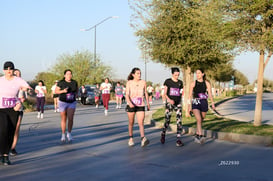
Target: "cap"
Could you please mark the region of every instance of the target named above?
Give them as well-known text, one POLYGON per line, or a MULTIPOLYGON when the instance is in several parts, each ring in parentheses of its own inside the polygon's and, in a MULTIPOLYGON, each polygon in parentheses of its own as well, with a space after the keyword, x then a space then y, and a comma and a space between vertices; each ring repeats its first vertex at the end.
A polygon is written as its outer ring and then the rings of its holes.
POLYGON ((57 81, 59 80, 55 80, 55 83, 59 82, 57 81))
POLYGON ((8 69, 9 68, 13 70, 14 70, 15 67, 14 66, 13 62, 9 61, 8 61, 4 63, 4 69, 8 69))

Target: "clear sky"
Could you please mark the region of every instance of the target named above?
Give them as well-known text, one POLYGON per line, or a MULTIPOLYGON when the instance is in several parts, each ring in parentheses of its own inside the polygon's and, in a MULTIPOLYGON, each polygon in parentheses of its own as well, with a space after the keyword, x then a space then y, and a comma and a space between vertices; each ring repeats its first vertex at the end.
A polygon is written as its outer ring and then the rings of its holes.
MULTIPOLYGON (((10 60, 14 62, 16 67, 22 70, 23 79, 32 80, 36 76, 38 72, 47 71, 50 67, 56 63, 57 57, 65 53, 73 54, 76 50, 90 50, 93 54, 94 50, 94 30, 84 32, 79 29, 91 27, 108 17, 113 16, 119 16, 119 18, 112 18, 97 26, 96 37, 96 51, 104 63, 112 66, 115 74, 113 78, 126 79, 129 73, 133 67, 139 67, 142 71, 142 78, 145 79, 145 64, 141 57, 141 53, 137 45, 137 37, 134 36, 134 31, 130 26, 130 18, 132 11, 128 5, 128 0, 45 0, 41 1, 37 0, 0 0, 1 4, 0 9, 0 21, 1 25, 0 32, 0 61, 2 66, 5 61, 10 60)), ((250 82, 253 82, 257 76, 259 55, 256 53, 249 53, 236 57, 234 64, 235 68, 241 71, 248 77, 250 82)), ((171 76, 169 69, 159 64, 147 62, 147 80, 157 83, 163 83, 165 79, 171 76)), ((265 71, 265 77, 269 79, 273 79, 273 71, 270 71, 273 67, 272 59, 265 71)))

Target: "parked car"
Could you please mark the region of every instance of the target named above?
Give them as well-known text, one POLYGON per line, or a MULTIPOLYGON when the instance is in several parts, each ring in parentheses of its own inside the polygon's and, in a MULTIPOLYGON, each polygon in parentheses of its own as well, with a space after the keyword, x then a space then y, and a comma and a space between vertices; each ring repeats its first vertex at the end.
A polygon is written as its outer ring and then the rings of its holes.
MULTIPOLYGON (((95 88, 94 86, 86 85, 85 84, 85 88, 87 93, 85 104, 91 104, 91 105, 95 104, 95 99, 94 88, 95 88)), ((80 96, 81 88, 80 86, 78 93, 78 97, 77 95, 78 99, 76 100, 80 101, 81 99, 81 94, 80 96)), ((101 96, 100 95, 100 99, 99 104, 101 105, 103 104, 101 96)))

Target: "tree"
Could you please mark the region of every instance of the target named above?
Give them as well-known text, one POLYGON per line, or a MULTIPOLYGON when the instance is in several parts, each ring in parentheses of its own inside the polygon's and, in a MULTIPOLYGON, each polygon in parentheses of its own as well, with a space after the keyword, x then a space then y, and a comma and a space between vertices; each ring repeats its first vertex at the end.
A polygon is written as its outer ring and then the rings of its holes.
MULTIPOLYGON (((222 22, 220 14, 214 6, 206 1, 198 1, 186 0, 182 1, 178 0, 152 0, 148 1, 137 0, 131 1, 131 5, 135 13, 134 18, 131 24, 136 30, 136 36, 139 36, 140 49, 148 55, 152 61, 159 62, 167 66, 178 66, 183 68, 185 77, 184 81, 185 89, 185 100, 187 101, 189 92, 191 76, 192 71, 198 68, 202 68, 207 69, 219 63, 230 61, 232 57, 231 54, 226 51, 232 47, 225 35, 224 31, 220 31, 225 27, 222 22), (137 22, 141 19, 141 23, 137 22)), ((187 109, 187 103, 185 108, 187 109)))
POLYGON ((260 126, 262 123, 262 104, 263 84, 264 70, 273 52, 273 12, 273 0, 259 1, 231 0, 233 1, 225 0, 227 1, 221 1, 224 8, 222 10, 226 17, 225 21, 228 22, 233 31, 230 31, 230 35, 236 40, 237 46, 238 51, 255 51, 259 52, 258 85, 257 83, 256 103, 254 121, 254 126, 260 126))
POLYGON ((64 54, 60 56, 57 58, 57 62, 51 69, 51 73, 55 74, 58 77, 63 77, 63 73, 65 69, 71 69, 73 73, 73 79, 77 80, 79 85, 92 84, 96 84, 94 83, 101 82, 106 77, 110 76, 111 74, 111 67, 103 64, 100 60, 98 56, 97 55, 97 59, 94 63, 93 56, 90 52, 86 51, 77 51, 73 54, 64 54))
POLYGON ((239 85, 238 84, 245 86, 249 84, 248 78, 241 72, 237 70, 236 69, 234 74, 235 80, 235 85, 239 85))

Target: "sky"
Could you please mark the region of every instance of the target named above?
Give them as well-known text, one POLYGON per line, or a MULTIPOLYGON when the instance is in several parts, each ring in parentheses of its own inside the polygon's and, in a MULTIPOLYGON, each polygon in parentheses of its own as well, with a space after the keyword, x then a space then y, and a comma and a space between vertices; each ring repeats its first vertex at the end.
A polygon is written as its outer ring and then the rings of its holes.
MULTIPOLYGON (((134 34, 134 29, 130 26, 130 22, 132 11, 128 5, 128 0, 43 0, 0 0, 1 4, 0 9, 0 21, 1 25, 0 32, 0 62, 2 67, 4 62, 10 60, 14 62, 16 68, 19 68, 22 72, 22 77, 28 81, 34 79, 36 75, 40 72, 46 71, 56 63, 58 57, 64 54, 72 54, 78 51, 88 50, 94 54, 94 29, 87 31, 80 31, 80 29, 86 29, 91 27, 109 17, 116 16, 120 18, 111 18, 96 27, 96 53, 106 65, 110 65, 113 69, 114 74, 112 79, 126 79, 132 68, 139 67, 142 71, 142 79, 145 79, 145 62, 142 57, 141 52, 138 48, 138 39, 134 34)), ((252 53, 246 52, 235 58, 234 67, 246 75, 251 83, 256 79, 258 70, 258 63, 259 57, 258 53, 252 53)), ((155 63, 148 60, 146 65, 147 81, 151 81, 154 83, 163 83, 165 79, 171 76, 170 69, 161 64, 155 63)), ((270 61, 265 71, 265 78, 273 80, 273 71, 269 70, 273 68, 273 60, 270 61)))

